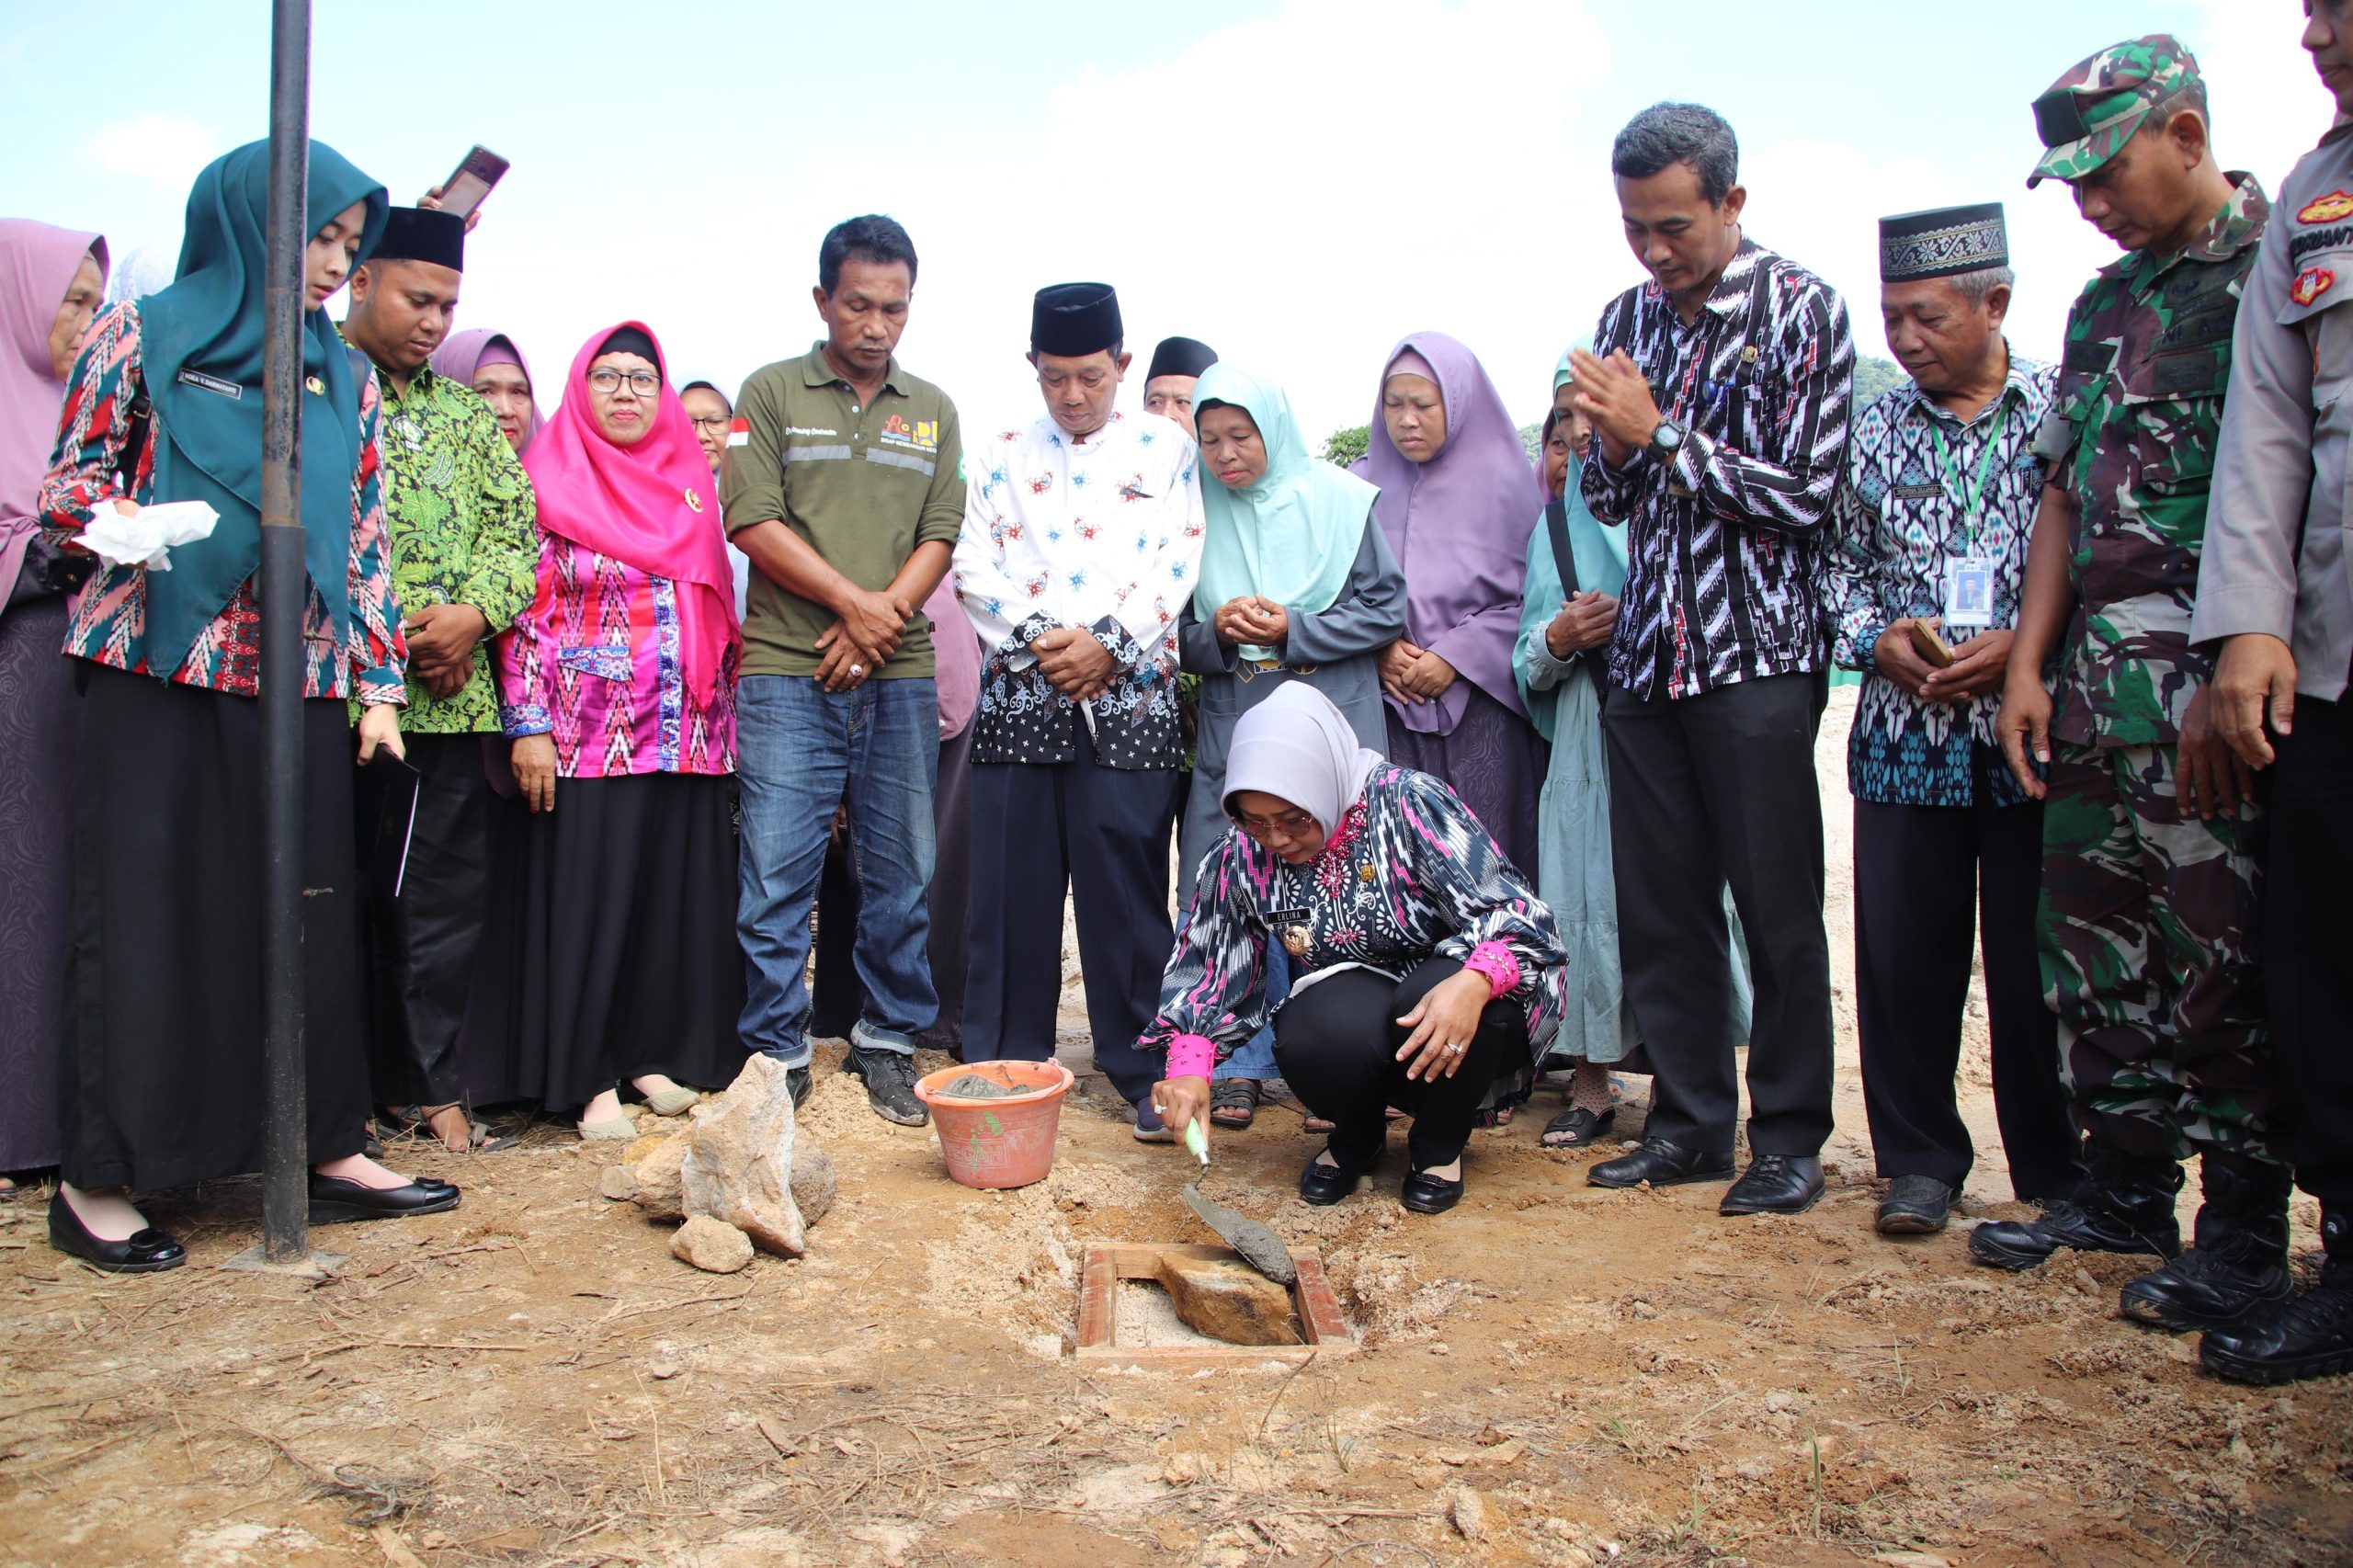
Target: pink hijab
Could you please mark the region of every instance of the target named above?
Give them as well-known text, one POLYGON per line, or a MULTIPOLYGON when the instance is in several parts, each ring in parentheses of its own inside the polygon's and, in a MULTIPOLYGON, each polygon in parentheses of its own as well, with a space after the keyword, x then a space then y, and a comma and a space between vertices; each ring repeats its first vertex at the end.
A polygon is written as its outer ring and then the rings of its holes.
POLYGON ((532 404, 520 450, 527 451, 546 423, 537 403, 538 384, 527 360, 511 335, 490 329, 471 329, 451 335, 432 355, 431 365, 436 373, 470 387, 483 364, 513 363, 522 370, 531 388, 532 404))
POLYGON ((649 431, 637 444, 623 448, 608 439, 595 417, 586 376, 613 334, 632 327, 653 342, 666 379, 657 337, 641 322, 624 322, 592 335, 574 360, 560 405, 521 460, 534 487, 540 525, 548 531, 648 574, 677 582, 686 680, 699 705, 710 702, 727 651, 741 642, 713 475, 676 394, 664 382, 649 431))
POLYGON ((96 255, 103 272, 108 263, 103 237, 94 233, 70 231, 29 220, 0 219, 0 607, 4 607, 21 570, 26 551, 38 528, 39 494, 51 459, 65 388, 53 375, 49 343, 61 305, 85 255, 96 255))

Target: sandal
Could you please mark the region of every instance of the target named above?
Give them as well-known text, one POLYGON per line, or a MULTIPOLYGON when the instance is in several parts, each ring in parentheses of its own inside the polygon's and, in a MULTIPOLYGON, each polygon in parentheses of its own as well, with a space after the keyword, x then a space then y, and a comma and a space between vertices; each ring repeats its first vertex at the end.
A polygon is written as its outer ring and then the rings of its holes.
POLYGON ((1540 1146, 1550 1149, 1580 1149, 1589 1147, 1614 1126, 1617 1108, 1613 1106, 1597 1114, 1585 1108, 1573 1108, 1550 1120, 1540 1137, 1540 1146))
POLYGON ((1254 1079, 1232 1078, 1212 1082, 1210 1119, 1214 1126, 1223 1129, 1246 1129, 1251 1125, 1262 1097, 1261 1085, 1254 1079))
POLYGON ((1328 1135, 1336 1130, 1336 1123, 1328 1119, 1306 1113, 1302 1119, 1302 1131, 1310 1134, 1318 1134, 1328 1135))

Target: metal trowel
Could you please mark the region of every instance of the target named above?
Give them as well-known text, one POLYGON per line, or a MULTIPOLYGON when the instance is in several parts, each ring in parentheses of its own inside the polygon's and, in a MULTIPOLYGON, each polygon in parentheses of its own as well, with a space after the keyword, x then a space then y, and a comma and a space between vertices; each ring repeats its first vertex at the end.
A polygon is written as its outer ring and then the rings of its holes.
MULTIPOLYGON (((1297 1281, 1297 1270, 1286 1243, 1270 1226, 1245 1216, 1203 1196, 1198 1176, 1182 1192, 1183 1200, 1200 1220, 1256 1270, 1277 1283, 1289 1287, 1297 1281)), ((1207 1142, 1198 1119, 1188 1120, 1184 1132, 1185 1146, 1199 1160, 1205 1173, 1208 1165, 1207 1142)))

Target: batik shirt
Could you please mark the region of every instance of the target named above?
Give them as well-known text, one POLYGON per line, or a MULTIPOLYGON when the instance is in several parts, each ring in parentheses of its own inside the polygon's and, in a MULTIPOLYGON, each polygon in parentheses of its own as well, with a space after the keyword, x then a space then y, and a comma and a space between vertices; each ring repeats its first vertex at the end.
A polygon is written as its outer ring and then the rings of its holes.
MULTIPOLYGON (((481 612, 494 635, 506 628, 533 597, 540 543, 529 482, 485 402, 464 384, 421 367, 404 393, 384 382, 381 435, 385 505, 397 597, 410 614, 426 605, 465 604, 481 612)), ((435 698, 421 680, 411 680, 404 730, 436 733, 494 732, 501 727, 488 637, 472 653, 473 673, 459 693, 435 698)))
POLYGON ((1654 280, 1620 295, 1606 311, 1595 336, 1597 357, 1627 349, 1650 383, 1661 413, 1688 432, 1672 464, 1663 464, 1644 446, 1620 470, 1599 460, 1597 437, 1582 473, 1582 494, 1597 519, 1629 524, 1629 572, 1610 653, 1611 683, 1643 697, 1686 698, 1745 679, 1820 669, 1824 652, 1818 589, 1821 531, 1842 473, 1854 354, 1847 308, 1833 289, 1796 265, 1745 239, 1695 322, 1688 326, 1654 280))
POLYGON ((734 697, 739 654, 730 648, 709 704, 699 703, 685 679, 677 582, 651 574, 561 536, 544 536, 535 598, 496 642, 504 730, 509 737, 551 734, 561 778, 592 778, 658 773, 727 774, 736 770, 734 697))
POLYGON ((1461 960, 1500 952, 1517 982, 1496 994, 1523 1005, 1534 1046, 1550 1039, 1564 1015, 1566 961, 1552 913, 1445 782, 1416 770, 1384 765, 1375 769, 1315 858, 1294 867, 1238 830, 1230 830, 1202 858, 1194 903, 1165 973, 1158 1014, 1138 1044, 1164 1051, 1184 1036, 1207 1039, 1222 1060, 1257 1032, 1271 1016, 1265 992, 1268 943, 1280 940, 1290 956, 1292 979, 1342 963, 1363 965, 1400 977, 1434 956, 1461 960))
MULTIPOLYGON (((136 302, 125 301, 97 317, 69 383, 51 469, 41 489, 42 523, 53 543, 69 543, 83 530, 97 506, 123 497, 145 506, 154 500, 152 438, 135 455, 124 452, 131 430, 129 411, 142 388, 140 319, 136 302)), ((405 657, 380 497, 377 382, 372 373, 359 378, 359 451, 349 483, 352 524, 347 587, 352 613, 348 623, 332 616, 314 585, 308 588, 303 631, 306 698, 356 698, 362 704, 404 703, 405 657)), ((132 674, 153 675, 145 643, 146 569, 100 566, 75 602, 63 652, 132 674)), ((249 698, 259 692, 258 571, 245 579, 167 676, 177 683, 249 698)), ((313 475, 310 482, 332 483, 344 476, 313 475)))
POLYGON ((1866 801, 1927 806, 1971 806, 1983 788, 1993 804, 2008 805, 2025 798, 1996 756, 1999 686, 1984 697, 1958 704, 1927 701, 1878 673, 1873 653, 1881 635, 1898 619, 1945 615, 1949 565, 1964 557, 1983 558, 1993 569, 1990 624, 1984 628, 1946 627, 1946 641, 1957 644, 1984 631, 2016 626, 2026 548, 2044 483, 2044 467, 2031 449, 2052 401, 2055 370, 2013 355, 2002 393, 1964 426, 1907 380, 1857 417, 1828 542, 1825 591, 1834 625, 1834 662, 1868 674, 1849 736, 1847 767, 1851 792, 1866 801), (1980 502, 1972 522, 1965 504, 1972 490, 1980 502))
POLYGON ((1194 442, 1172 420, 1149 415, 1120 415, 1081 443, 1048 419, 974 443, 968 459, 969 495, 953 568, 958 592, 986 652, 972 757, 974 763, 1057 764, 1074 760, 1082 726, 1099 765, 1120 770, 1176 768, 1183 757, 1177 696, 1177 618, 1192 595, 1205 528, 1194 442), (1029 644, 1056 627, 1085 630, 1101 642, 1120 666, 1108 691, 1080 710, 1044 676, 1029 644))
POLYGON ((2234 195, 2185 252, 2163 256, 2131 251, 2100 272, 2071 309, 2055 405, 2036 449, 2055 465, 2052 479, 2077 503, 2070 570, 2077 599, 2060 667, 2051 733, 2072 744, 2129 746, 2174 743, 2192 698, 2213 666, 2188 639, 2238 304, 2269 214, 2268 203, 2253 176, 2233 173, 2234 195))

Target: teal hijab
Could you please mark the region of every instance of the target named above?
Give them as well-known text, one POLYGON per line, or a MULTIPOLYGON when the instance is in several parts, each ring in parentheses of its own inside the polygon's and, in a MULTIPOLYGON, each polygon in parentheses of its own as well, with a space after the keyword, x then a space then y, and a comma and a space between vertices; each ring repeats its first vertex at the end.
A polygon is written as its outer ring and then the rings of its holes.
MULTIPOLYGON (((1577 583, 1586 590, 1597 590, 1613 597, 1620 597, 1628 573, 1628 530, 1626 525, 1606 526, 1594 517, 1582 500, 1580 480, 1584 453, 1573 453, 1564 495, 1568 516, 1568 530, 1577 583)), ((1592 352, 1592 338, 1581 338, 1560 357, 1553 380, 1554 392, 1574 381, 1570 354, 1577 349, 1592 352)))
MULTIPOLYGON (((188 198, 182 250, 174 283, 140 301, 144 388, 154 407, 154 500, 205 500, 221 515, 211 537, 174 551, 171 571, 146 575, 146 633, 150 670, 166 678, 258 564, 262 427, 262 369, 268 143, 263 140, 229 152, 199 173, 188 198)), ((359 374, 324 309, 313 307, 301 316, 301 507, 308 573, 341 636, 348 619, 353 475, 360 458, 359 374)), ((382 231, 388 209, 386 189, 328 146, 313 140, 309 152, 306 238, 357 201, 368 206, 359 256, 364 258, 382 231)))
MULTIPOLYGON (((1195 419, 1217 403, 1241 408, 1256 425, 1267 456, 1267 471, 1250 485, 1230 490, 1211 473, 1201 474, 1206 529, 1194 603, 1196 617, 1206 622, 1230 599, 1255 595, 1303 613, 1321 613, 1338 599, 1359 551, 1378 488, 1310 454, 1282 390, 1222 360, 1205 370, 1193 392, 1195 419)), ((1275 651, 1245 644, 1239 653, 1255 661, 1275 658, 1275 651)))

